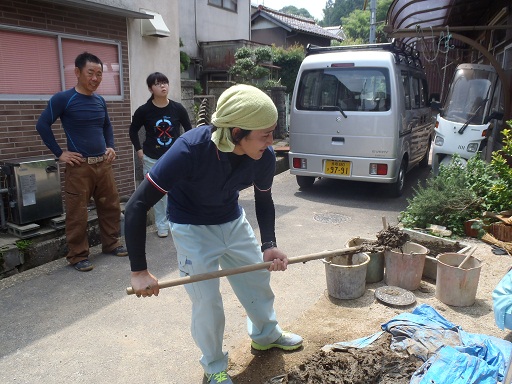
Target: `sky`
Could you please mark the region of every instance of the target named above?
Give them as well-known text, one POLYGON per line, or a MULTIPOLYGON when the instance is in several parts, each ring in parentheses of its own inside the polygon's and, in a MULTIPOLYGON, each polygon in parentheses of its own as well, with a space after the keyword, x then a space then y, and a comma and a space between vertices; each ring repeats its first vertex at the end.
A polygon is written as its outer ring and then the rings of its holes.
POLYGON ((272 9, 279 10, 284 7, 292 5, 299 9, 303 8, 307 9, 314 18, 318 20, 323 20, 323 10, 325 7, 327 0, 251 0, 252 5, 263 5, 267 7, 272 9))

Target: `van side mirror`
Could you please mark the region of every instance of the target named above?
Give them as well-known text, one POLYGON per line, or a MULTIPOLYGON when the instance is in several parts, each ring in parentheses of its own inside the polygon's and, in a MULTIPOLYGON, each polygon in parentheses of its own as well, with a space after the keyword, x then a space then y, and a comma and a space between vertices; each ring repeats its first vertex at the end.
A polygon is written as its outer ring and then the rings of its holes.
POLYGON ((440 102, 440 94, 438 93, 434 93, 430 94, 429 100, 429 104, 436 101, 440 102))
POLYGON ((504 115, 502 112, 499 112, 495 110, 493 110, 489 116, 485 119, 484 123, 486 124, 490 121, 494 119, 498 120, 502 120, 504 115))
POLYGON ((430 107, 434 110, 438 112, 441 110, 441 103, 439 101, 433 100, 432 100, 430 104, 430 107))

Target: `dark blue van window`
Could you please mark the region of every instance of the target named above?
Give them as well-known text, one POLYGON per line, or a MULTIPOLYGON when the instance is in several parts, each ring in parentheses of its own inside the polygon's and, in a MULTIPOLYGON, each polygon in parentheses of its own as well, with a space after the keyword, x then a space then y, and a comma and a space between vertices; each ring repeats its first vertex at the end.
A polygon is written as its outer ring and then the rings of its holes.
POLYGON ((336 110, 340 108, 344 111, 366 111, 371 112, 386 111, 390 109, 391 105, 389 71, 385 68, 327 68, 305 71, 303 72, 300 80, 296 108, 300 110, 336 110))

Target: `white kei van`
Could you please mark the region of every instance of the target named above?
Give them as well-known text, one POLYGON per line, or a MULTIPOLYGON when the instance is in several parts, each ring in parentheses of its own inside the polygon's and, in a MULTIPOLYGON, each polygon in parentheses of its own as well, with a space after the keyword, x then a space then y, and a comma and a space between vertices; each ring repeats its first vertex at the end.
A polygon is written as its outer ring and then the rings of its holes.
POLYGON ((430 148, 434 133, 434 123, 431 112, 426 77, 417 52, 399 47, 394 43, 331 47, 308 46, 306 55, 299 70, 292 99, 289 133, 290 145, 289 158, 290 172, 296 176, 298 185, 302 188, 311 187, 316 178, 332 178, 388 184, 392 195, 400 196, 403 191, 406 173, 416 165, 428 166, 430 148))

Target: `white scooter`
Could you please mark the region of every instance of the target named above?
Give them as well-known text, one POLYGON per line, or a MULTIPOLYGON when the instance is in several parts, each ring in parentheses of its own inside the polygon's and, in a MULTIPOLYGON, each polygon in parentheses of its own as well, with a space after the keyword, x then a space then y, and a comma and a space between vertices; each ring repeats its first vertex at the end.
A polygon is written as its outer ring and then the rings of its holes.
POLYGON ((492 120, 502 120, 503 113, 495 111, 491 112, 492 102, 499 83, 497 74, 492 66, 477 64, 460 64, 455 71, 453 79, 443 108, 440 108, 440 103, 436 102, 431 103, 432 108, 440 110, 436 120, 434 141, 432 157, 432 170, 434 175, 438 174, 441 165, 447 165, 452 162, 454 153, 458 155, 460 165, 465 166, 467 160, 483 150, 487 142, 487 138, 490 133, 492 120))

